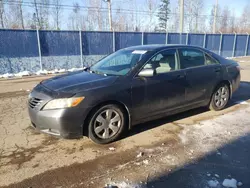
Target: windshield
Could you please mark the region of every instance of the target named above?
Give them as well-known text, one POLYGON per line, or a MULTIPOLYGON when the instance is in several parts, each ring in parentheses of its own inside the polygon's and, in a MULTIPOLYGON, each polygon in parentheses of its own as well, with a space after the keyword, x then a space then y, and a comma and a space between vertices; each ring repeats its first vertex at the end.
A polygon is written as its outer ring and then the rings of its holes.
POLYGON ((148 51, 140 50, 120 50, 122 51, 118 51, 108 56, 101 60, 90 68, 90 70, 96 73, 104 74, 109 75, 125 75, 131 70, 134 68, 138 61, 140 61, 142 58, 147 52, 148 51))

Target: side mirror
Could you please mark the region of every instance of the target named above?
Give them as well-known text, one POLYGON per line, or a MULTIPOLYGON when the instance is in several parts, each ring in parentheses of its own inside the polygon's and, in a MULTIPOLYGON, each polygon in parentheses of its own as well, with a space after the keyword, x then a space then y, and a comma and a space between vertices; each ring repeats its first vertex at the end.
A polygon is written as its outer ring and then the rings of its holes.
POLYGON ((143 77, 150 77, 154 76, 154 70, 152 69, 144 69, 140 71, 138 75, 138 76, 143 77))

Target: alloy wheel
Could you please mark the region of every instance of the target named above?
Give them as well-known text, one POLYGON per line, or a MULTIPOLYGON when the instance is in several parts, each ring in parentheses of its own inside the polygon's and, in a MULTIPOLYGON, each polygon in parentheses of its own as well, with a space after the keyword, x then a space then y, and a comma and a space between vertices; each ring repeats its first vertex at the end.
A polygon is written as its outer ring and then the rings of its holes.
POLYGON ((98 114, 94 122, 94 131, 97 136, 102 139, 108 139, 112 137, 117 134, 121 126, 121 118, 119 114, 119 113, 112 109, 107 109, 105 110, 104 110, 98 114))
POLYGON ((214 98, 215 100, 215 105, 219 108, 223 106, 227 103, 229 97, 229 93, 227 88, 224 86, 222 87, 220 87, 215 94, 214 98))

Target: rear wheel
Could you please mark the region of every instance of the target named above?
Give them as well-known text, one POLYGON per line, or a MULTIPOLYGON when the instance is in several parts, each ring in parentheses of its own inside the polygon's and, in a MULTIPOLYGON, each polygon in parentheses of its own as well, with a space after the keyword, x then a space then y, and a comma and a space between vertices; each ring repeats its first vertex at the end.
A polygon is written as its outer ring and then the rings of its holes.
POLYGON ((107 105, 103 106, 95 111, 91 117, 90 120, 88 129, 89 137, 89 138, 96 143, 101 144, 106 144, 114 141, 118 139, 125 130, 126 126, 126 121, 123 110, 118 106, 116 105, 110 104, 112 105, 107 105))
POLYGON ((230 97, 230 91, 228 85, 223 83, 224 84, 220 84, 215 90, 215 92, 214 92, 212 97, 211 100, 209 107, 211 110, 218 111, 224 109, 228 102, 230 97))

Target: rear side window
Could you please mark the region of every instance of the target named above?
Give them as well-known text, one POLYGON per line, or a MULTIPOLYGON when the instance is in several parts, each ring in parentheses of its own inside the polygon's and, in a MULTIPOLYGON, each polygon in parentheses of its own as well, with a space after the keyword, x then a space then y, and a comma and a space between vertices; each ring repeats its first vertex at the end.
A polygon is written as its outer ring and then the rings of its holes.
POLYGON ((180 61, 181 69, 189 68, 194 67, 201 66, 205 65, 205 61, 204 54, 203 52, 195 49, 180 49, 179 51, 180 61))

